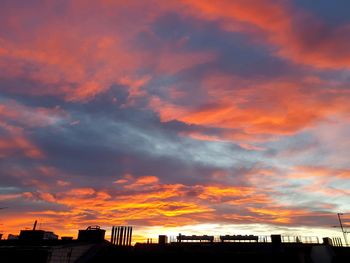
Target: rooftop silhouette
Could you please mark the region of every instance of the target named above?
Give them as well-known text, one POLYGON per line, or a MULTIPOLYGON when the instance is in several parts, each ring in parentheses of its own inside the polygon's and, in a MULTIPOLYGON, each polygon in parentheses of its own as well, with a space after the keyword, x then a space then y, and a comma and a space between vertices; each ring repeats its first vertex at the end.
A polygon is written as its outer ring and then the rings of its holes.
POLYGON ((110 239, 106 240, 106 230, 96 226, 90 226, 83 230, 79 230, 77 239, 64 236, 60 238, 51 231, 40 230, 36 229, 37 222, 36 220, 31 230, 21 230, 18 236, 10 235, 7 240, 0 240, 0 262, 114 262, 125 261, 138 262, 142 261, 149 262, 177 261, 190 262, 217 262, 225 260, 231 260, 235 262, 324 262, 349 262, 350 254, 350 247, 343 244, 340 238, 332 238, 326 237, 321 240, 317 237, 299 236, 287 236, 272 234, 268 236, 251 235, 185 235, 180 233, 175 238, 160 234, 157 243, 148 238, 146 243, 136 243, 132 245, 133 228, 129 226, 113 226, 110 235, 110 239))

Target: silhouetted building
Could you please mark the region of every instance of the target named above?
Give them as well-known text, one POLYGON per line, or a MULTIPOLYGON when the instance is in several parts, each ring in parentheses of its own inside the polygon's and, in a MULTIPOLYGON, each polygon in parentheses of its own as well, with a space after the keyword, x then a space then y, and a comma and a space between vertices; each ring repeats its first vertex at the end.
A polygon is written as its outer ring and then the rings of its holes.
POLYGON ((178 237, 177 235, 177 241, 180 243, 184 241, 190 241, 207 242, 213 242, 214 240, 214 236, 202 235, 193 235, 189 236, 183 235, 180 233, 178 237))
POLYGON ((59 236, 50 231, 38 230, 22 230, 20 231, 19 240, 33 241, 48 240, 57 240, 59 236))
POLYGON ((238 242, 243 241, 253 241, 258 242, 259 237, 258 236, 250 235, 227 235, 223 236, 220 236, 220 240, 221 242, 230 241, 238 242))
POLYGON ((282 242, 282 240, 281 235, 271 235, 271 240, 273 244, 281 244, 282 242))
POLYGON ((158 244, 163 245, 167 243, 168 243, 168 237, 165 235, 159 235, 158 240, 158 244))
POLYGON ((105 235, 105 230, 100 228, 99 226, 93 226, 95 227, 90 226, 85 230, 79 230, 78 235, 78 240, 80 241, 95 242, 99 242, 104 241, 105 235))
POLYGON ((45 231, 43 230, 22 230, 20 231, 19 240, 32 241, 39 241, 44 239, 44 235, 45 231))
POLYGON ((8 238, 6 239, 11 240, 18 240, 19 239, 19 235, 9 234, 8 233, 8 238))
POLYGON ((69 236, 63 236, 62 235, 61 240, 65 240, 65 241, 69 240, 73 240, 73 237, 69 236))
POLYGON ((333 244, 332 239, 331 239, 328 237, 324 237, 323 240, 323 244, 327 245, 331 245, 332 247, 333 244))
POLYGON ((216 239, 212 236, 204 235, 178 235, 176 242, 168 242, 167 235, 159 235, 158 244, 150 242, 144 243, 137 243, 132 247, 128 245, 131 241, 132 228, 123 226, 112 228, 111 242, 104 240, 105 230, 91 226, 84 230, 79 230, 78 240, 74 240, 70 237, 53 240, 48 237, 55 236, 53 232, 41 230, 22 230, 20 236, 22 240, 0 240, 0 262, 93 262, 195 262, 233 262, 306 263, 328 262, 333 263, 348 263, 350 256, 350 247, 342 246, 339 238, 324 238, 321 244, 318 239, 310 239, 303 237, 273 235, 264 237, 251 235, 224 235, 216 239))

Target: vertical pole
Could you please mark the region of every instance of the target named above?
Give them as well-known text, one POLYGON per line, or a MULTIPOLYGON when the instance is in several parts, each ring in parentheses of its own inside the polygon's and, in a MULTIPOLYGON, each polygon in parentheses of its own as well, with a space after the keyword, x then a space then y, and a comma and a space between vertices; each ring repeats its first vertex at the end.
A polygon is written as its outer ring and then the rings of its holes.
POLYGON ((344 215, 341 213, 337 213, 340 225, 344 238, 344 240, 347 247, 348 245, 348 243, 346 234, 343 228, 342 222, 340 216, 340 215, 344 215))
POLYGON ((127 246, 130 246, 131 240, 131 228, 129 225, 128 230, 128 235, 127 242, 127 246))
POLYGON ((131 238, 130 233, 131 235, 131 226, 129 226, 128 229, 128 233, 127 246, 130 246, 130 242, 131 238))
POLYGON ((130 230, 130 235, 129 246, 131 246, 132 240, 132 230, 133 232, 132 227, 131 225, 130 230))
POLYGON ((116 245, 119 245, 120 233, 120 229, 121 231, 120 226, 118 226, 117 231, 116 243, 115 241, 116 245))
POLYGON ((129 245, 129 241, 130 227, 129 226, 125 227, 127 228, 126 233, 127 233, 126 236, 125 245, 128 246, 129 245))
POLYGON ((110 241, 113 245, 114 235, 114 226, 112 226, 111 235, 111 241, 110 241))
POLYGON ((119 245, 122 245, 123 243, 122 244, 123 238, 124 227, 122 226, 120 227, 120 231, 119 236, 120 234, 119 239, 119 245))
POLYGON ((114 229, 115 232, 114 237, 113 244, 116 245, 116 243, 118 236, 118 228, 119 227, 115 226, 115 231, 114 229))
POLYGON ((126 244, 127 233, 128 231, 127 232, 128 228, 126 225, 124 228, 123 244, 124 247, 126 244))

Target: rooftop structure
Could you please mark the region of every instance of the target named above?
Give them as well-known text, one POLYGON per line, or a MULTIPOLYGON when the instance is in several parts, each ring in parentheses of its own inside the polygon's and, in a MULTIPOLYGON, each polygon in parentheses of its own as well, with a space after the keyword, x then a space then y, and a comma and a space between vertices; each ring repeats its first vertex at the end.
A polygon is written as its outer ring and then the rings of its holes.
POLYGON ((149 262, 169 261, 202 262, 218 262, 222 261, 247 262, 272 262, 303 263, 307 262, 314 263, 320 262, 333 263, 348 263, 350 256, 350 247, 344 246, 339 238, 325 238, 321 240, 312 237, 290 236, 273 235, 267 236, 245 235, 222 235, 218 237, 211 235, 178 235, 174 242, 168 242, 169 238, 165 235, 159 235, 159 243, 137 243, 131 247, 131 240, 132 228, 127 226, 112 227, 110 243, 105 240, 105 230, 97 226, 91 226, 83 230, 79 230, 78 239, 63 237, 59 239, 44 238, 45 234, 49 237, 53 232, 35 229, 36 223, 32 230, 22 230, 18 240, 0 240, 0 262, 25 262, 29 259, 33 262, 120 262, 128 260, 134 262, 142 261, 149 262))
POLYGON ((104 241, 105 235, 105 230, 100 228, 99 226, 90 226, 83 230, 79 230, 78 236, 78 240, 81 241, 96 242, 100 242, 104 241))
POLYGON ((189 241, 209 242, 214 242, 214 236, 202 235, 190 235, 192 236, 183 235, 180 233, 178 237, 177 235, 177 240, 178 242, 189 241))
POLYGON ((246 236, 240 235, 226 235, 224 236, 220 236, 220 240, 221 242, 230 241, 253 241, 258 242, 259 238, 258 236, 250 235, 244 235, 246 236))

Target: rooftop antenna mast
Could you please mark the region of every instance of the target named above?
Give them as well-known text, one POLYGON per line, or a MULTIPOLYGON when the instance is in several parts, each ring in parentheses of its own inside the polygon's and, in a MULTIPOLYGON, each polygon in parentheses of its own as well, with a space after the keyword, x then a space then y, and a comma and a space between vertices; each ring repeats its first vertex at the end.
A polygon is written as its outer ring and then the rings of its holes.
POLYGON ((341 218, 340 216, 344 214, 342 213, 337 213, 338 219, 340 224, 340 228, 341 228, 344 238, 346 246, 348 246, 347 235, 346 236, 347 232, 343 230, 345 229, 344 228, 342 223, 341 218))
POLYGON ((31 230, 35 231, 36 229, 37 224, 37 220, 35 220, 33 227, 33 229, 31 230))

